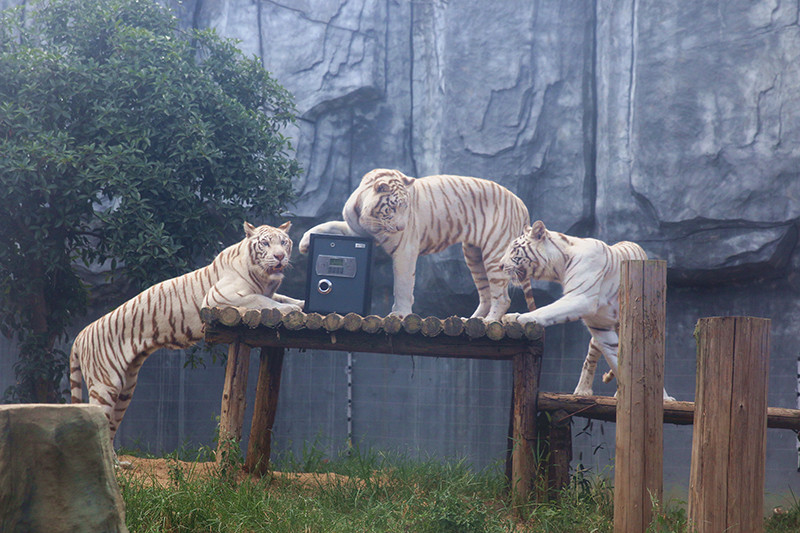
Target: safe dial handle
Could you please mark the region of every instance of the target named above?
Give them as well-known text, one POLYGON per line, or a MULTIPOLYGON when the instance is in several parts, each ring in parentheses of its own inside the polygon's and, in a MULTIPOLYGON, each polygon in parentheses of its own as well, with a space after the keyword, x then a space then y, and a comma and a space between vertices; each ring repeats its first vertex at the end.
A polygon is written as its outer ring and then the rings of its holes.
POLYGON ((318 292, 322 294, 327 294, 331 292, 332 288, 332 284, 330 280, 326 279, 320 279, 318 283, 318 292))

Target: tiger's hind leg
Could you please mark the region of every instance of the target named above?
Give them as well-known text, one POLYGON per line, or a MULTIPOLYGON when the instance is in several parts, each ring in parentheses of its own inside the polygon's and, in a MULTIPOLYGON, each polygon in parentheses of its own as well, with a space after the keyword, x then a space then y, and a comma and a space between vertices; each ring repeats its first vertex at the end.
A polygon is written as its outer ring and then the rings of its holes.
POLYGON ((112 384, 104 384, 100 386, 98 383, 86 384, 89 388, 89 402, 102 408, 109 423, 110 444, 115 466, 126 468, 130 466, 130 463, 119 461, 114 447, 115 436, 124 415, 130 403, 137 381, 139 369, 146 356, 137 356, 132 364, 124 370, 124 374, 120 375, 120 369, 115 368, 110 372, 108 377, 115 376, 112 384))
POLYGON ((138 374, 146 356, 141 355, 136 357, 129 367, 125 370, 124 382, 118 395, 117 395, 110 423, 112 448, 116 433, 131 402, 133 394, 137 384, 138 374))
POLYGON ((484 267, 482 252, 480 248, 475 246, 462 243, 462 250, 466 264, 469 269, 479 296, 479 305, 470 317, 477 318, 483 318, 488 314, 491 306, 491 293, 489 289, 489 283, 486 271, 484 267))
POLYGON ((488 320, 499 320, 507 310, 510 305, 510 301, 507 288, 509 280, 502 270, 499 259, 486 261, 480 248, 472 245, 462 244, 462 250, 467 265, 470 271, 479 294, 479 305, 471 317, 484 318, 488 320))
MULTIPOLYGON (((610 382, 613 377, 619 377, 618 364, 619 337, 616 328, 612 330, 598 329, 589 327, 592 337, 592 342, 596 343, 599 349, 608 363, 611 369, 603 378, 603 382, 610 382)), ((664 401, 675 401, 674 397, 670 396, 664 387, 662 396, 664 401)), ((592 369, 592 378, 594 374, 594 369, 592 369)), ((597 357, 595 357, 595 367, 597 357)))
POLYGON ((509 276, 502 270, 501 256, 495 256, 493 257, 484 259, 484 267, 486 271, 488 280, 491 303, 489 311, 485 318, 486 321, 500 321, 509 308, 511 303, 511 299, 508 290, 508 286, 510 282, 509 276))
POLYGON ((595 374, 597 362, 603 353, 599 344, 593 336, 589 343, 588 351, 583 364, 579 380, 573 394, 581 396, 589 396, 593 395, 593 382, 595 374))

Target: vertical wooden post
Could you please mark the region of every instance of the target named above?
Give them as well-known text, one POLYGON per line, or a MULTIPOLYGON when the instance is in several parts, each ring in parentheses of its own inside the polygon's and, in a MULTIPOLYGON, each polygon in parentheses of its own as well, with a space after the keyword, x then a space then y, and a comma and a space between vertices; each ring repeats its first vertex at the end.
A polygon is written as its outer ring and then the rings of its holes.
POLYGON ((746 533, 763 531, 762 517, 766 446, 767 394, 770 320, 750 317, 717 317, 699 319, 695 333, 697 344, 697 376, 694 426, 689 495, 689 520, 698 533, 725 531, 746 533))
POLYGON ((225 378, 221 404, 218 449, 215 460, 221 461, 225 455, 233 451, 230 447, 234 442, 238 445, 241 438, 244 415, 246 407, 246 393, 249 364, 250 347, 240 342, 238 337, 229 347, 225 378))
POLYGON ((569 468, 572 457, 571 420, 565 410, 558 410, 550 413, 544 412, 537 412, 537 442, 534 449, 541 460, 536 466, 536 478, 534 482, 537 497, 537 501, 548 501, 558 499, 561 491, 569 482, 569 468))
POLYGON ((279 347, 261 347, 259 372, 254 409, 245 465, 245 470, 262 476, 268 473, 271 449, 271 439, 277 408, 284 354, 284 349, 279 347))
POLYGON ((663 376, 665 345, 666 283, 666 263, 662 261, 623 261, 621 270, 620 303, 619 365, 616 424, 614 531, 618 533, 636 533, 645 531, 652 519, 652 499, 661 501, 663 490, 663 376))
POLYGON ((536 422, 539 381, 541 366, 541 353, 532 347, 514 356, 512 365, 513 369, 513 438, 511 478, 512 505, 518 508, 528 501, 532 485, 533 474, 537 458, 534 454, 534 449, 536 438, 536 422))
POLYGON ((570 480, 569 469, 572 458, 572 433, 571 420, 566 411, 560 410, 552 413, 548 433, 549 448, 548 463, 548 488, 552 496, 558 497, 562 488, 568 485, 570 480))

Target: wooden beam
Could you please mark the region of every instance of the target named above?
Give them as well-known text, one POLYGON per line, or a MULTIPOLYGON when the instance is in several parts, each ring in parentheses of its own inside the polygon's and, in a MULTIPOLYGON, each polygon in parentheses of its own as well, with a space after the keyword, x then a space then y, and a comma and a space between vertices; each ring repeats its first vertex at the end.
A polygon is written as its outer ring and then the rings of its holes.
MULTIPOLYGON (((549 412, 563 410, 568 417, 579 417, 614 422, 616 418, 616 411, 617 399, 613 397, 599 396, 578 396, 571 394, 540 392, 538 402, 538 410, 549 412)), ((694 420, 695 403, 688 401, 664 401, 664 422, 677 425, 692 425, 694 420)), ((800 431, 800 410, 784 408, 771 407, 767 408, 767 427, 772 428, 800 431)))

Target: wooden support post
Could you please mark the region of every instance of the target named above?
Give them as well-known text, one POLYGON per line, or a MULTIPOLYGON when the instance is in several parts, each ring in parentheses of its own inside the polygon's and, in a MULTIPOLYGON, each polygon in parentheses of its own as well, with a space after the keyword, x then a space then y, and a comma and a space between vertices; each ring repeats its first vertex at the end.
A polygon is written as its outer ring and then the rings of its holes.
POLYGON ((243 422, 246 405, 246 392, 249 364, 250 347, 236 339, 229 347, 220 414, 219 438, 216 459, 219 463, 226 456, 236 451, 230 447, 237 446, 241 438, 243 422))
POLYGON ((537 415, 537 439, 535 449, 536 457, 540 460, 536 467, 536 479, 534 483, 538 501, 542 502, 546 501, 557 500, 563 487, 567 486, 570 480, 569 471, 570 464, 572 457, 572 440, 570 416, 564 411, 559 411, 548 413, 540 410, 537 415))
POLYGON ((276 415, 282 369, 284 357, 284 349, 279 347, 261 347, 260 365, 252 423, 245 465, 245 470, 263 476, 268 472, 270 459, 272 430, 276 415))
POLYGON ((536 404, 538 396, 539 380, 541 368, 541 354, 532 347, 513 356, 513 412, 513 446, 511 454, 511 483, 512 505, 518 509, 528 501, 532 485, 532 481, 537 459, 534 454, 534 449, 536 438, 536 404))
POLYGON ((762 517, 766 446, 767 398, 770 320, 750 317, 717 317, 700 319, 695 332, 697 343, 697 375, 694 428, 689 493, 689 517, 691 525, 700 533, 724 531, 746 533, 763 531, 762 517))
POLYGON ((551 413, 548 435, 549 450, 548 459, 548 489, 552 497, 558 497, 562 489, 569 484, 570 479, 569 470, 572 457, 572 435, 571 418, 565 411, 561 410, 551 413))
POLYGON ((637 533, 646 531, 652 517, 652 500, 662 501, 663 488, 663 376, 665 345, 666 261, 623 261, 621 270, 620 301, 619 363, 616 438, 614 526, 615 533, 637 533))

